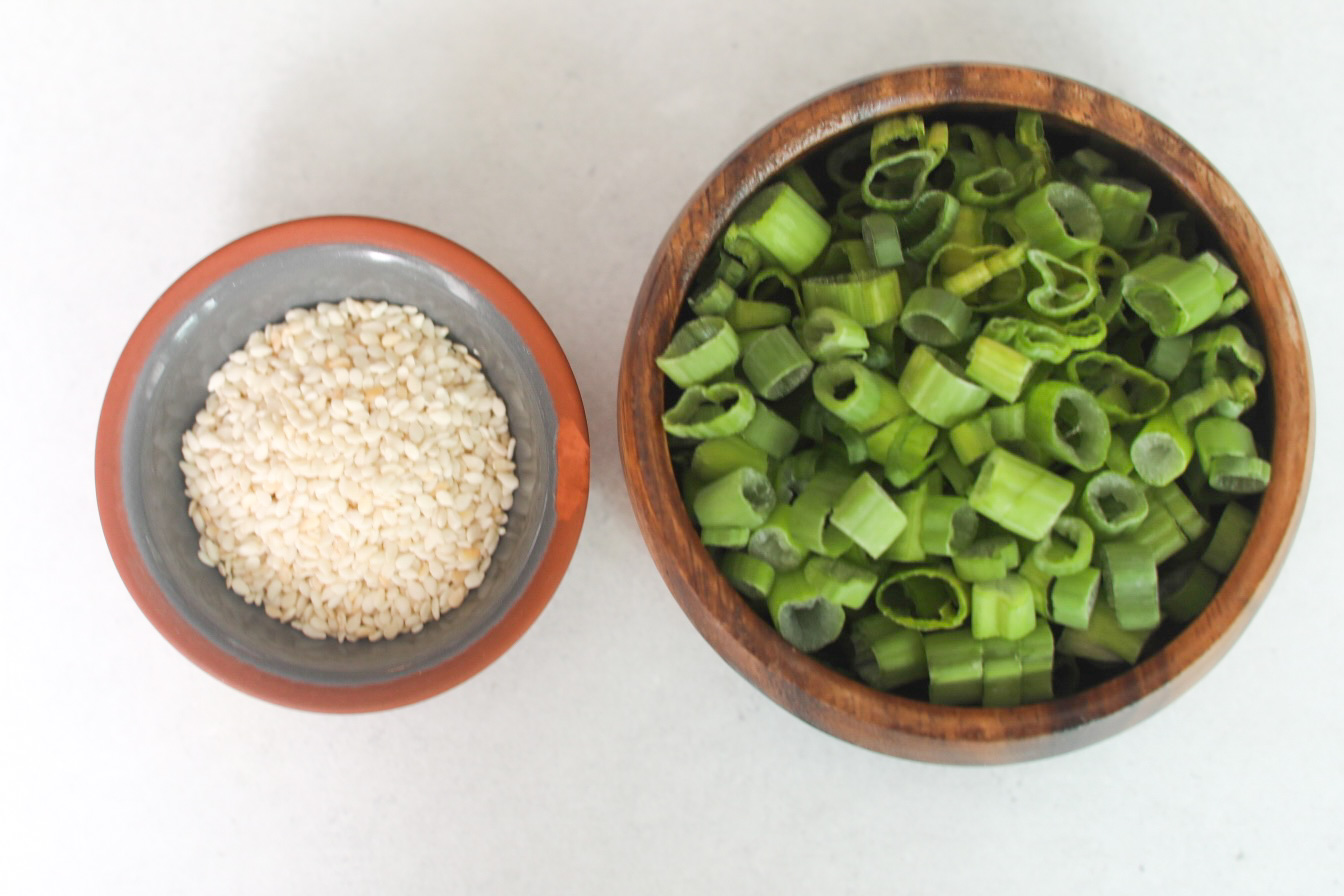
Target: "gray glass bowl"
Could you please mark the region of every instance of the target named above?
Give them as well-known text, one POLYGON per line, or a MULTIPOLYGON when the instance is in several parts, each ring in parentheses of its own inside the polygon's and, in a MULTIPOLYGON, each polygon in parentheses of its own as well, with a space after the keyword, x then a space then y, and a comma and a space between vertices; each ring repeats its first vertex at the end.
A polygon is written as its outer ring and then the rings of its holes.
POLYGON ((310 219, 282 224, 247 236, 203 260, 168 290, 136 329, 114 372, 99 424, 96 467, 99 508, 108 545, 130 592, 160 631, 193 661, 232 685, 275 702, 323 711, 357 711, 405 704, 444 690, 480 670, 516 641, 545 606, 570 559, 582 523, 588 488, 588 435, 578 390, 564 354, 537 312, 503 276, 467 250, 433 234, 387 220, 343 217, 310 219), (198 534, 188 515, 180 461, 181 437, 205 402, 207 379, 252 332, 283 317, 288 309, 349 298, 381 299, 417 307, 480 357, 486 376, 507 405, 520 483, 506 529, 485 579, 460 606, 418 633, 376 643, 310 639, 231 593, 218 571, 197 559, 198 534))

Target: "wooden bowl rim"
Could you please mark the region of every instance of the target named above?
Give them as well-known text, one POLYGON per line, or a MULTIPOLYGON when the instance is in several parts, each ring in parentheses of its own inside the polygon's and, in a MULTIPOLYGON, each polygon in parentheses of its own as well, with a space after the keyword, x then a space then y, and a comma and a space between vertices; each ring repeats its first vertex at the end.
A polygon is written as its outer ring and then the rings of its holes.
POLYGON ((182 654, 218 679, 246 693, 284 706, 321 712, 348 713, 385 709, 416 702, 451 688, 481 671, 521 638, 548 603, 569 564, 581 530, 589 492, 589 442, 586 419, 577 383, 562 348, 538 311, 504 275, 464 247, 432 232, 390 220, 356 216, 325 216, 285 222, 255 231, 217 250, 187 271, 152 305, 131 336, 113 372, 99 420, 95 456, 95 482, 100 519, 112 558, 131 596, 155 628, 182 654), (373 684, 349 686, 324 685, 290 679, 252 666, 215 645, 181 615, 158 586, 131 534, 122 481, 122 437, 132 393, 152 349, 172 319, 201 292, 231 272, 266 255, 299 247, 341 243, 372 245, 424 259, 468 283, 508 319, 537 359, 557 414, 557 474, 554 529, 537 568, 514 605, 488 631, 458 654, 420 673, 373 684))
POLYGON ((687 616, 723 659, 783 707, 827 732, 873 750, 925 761, 975 763, 1016 761, 1059 753, 1098 741, 1144 718, 1186 690, 1225 654, 1263 601, 1285 557, 1301 515, 1314 443, 1313 393, 1304 329, 1289 285, 1274 250, 1249 209, 1213 165, 1169 128, 1127 102, 1078 81, 1024 67, 971 63, 912 67, 854 81, 806 102, 763 128, 717 168, 680 211, 650 264, 631 316, 621 363, 619 433, 622 464, 636 518, 660 573, 687 616), (783 167, 827 139, 887 115, 951 105, 1035 109, 1052 118, 1105 136, 1159 168, 1223 241, 1250 290, 1265 331, 1275 410, 1272 480, 1246 549, 1206 611, 1157 653, 1122 675, 1070 697, 1012 709, 941 707, 875 691, 789 647, 719 575, 683 507, 662 430, 663 384, 653 359, 668 338, 691 276, 735 207, 783 167))

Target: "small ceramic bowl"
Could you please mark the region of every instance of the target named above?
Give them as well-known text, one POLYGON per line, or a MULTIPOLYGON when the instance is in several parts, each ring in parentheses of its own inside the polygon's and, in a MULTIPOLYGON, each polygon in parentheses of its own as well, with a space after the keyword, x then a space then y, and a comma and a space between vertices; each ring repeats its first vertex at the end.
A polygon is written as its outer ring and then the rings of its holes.
POLYGON ((106 540, 124 582, 146 616, 175 647, 202 668, 238 689, 281 704, 318 711, 351 712, 392 707, 427 698, 467 679, 505 652, 542 612, 572 557, 585 512, 589 482, 587 426, 577 386, 565 355, 541 316, 505 277, 471 252, 437 235, 404 224, 359 217, 323 217, 280 224, 243 237, 204 259, 171 286, 142 319, 118 361, 103 405, 96 445, 96 493, 106 540), (295 308, 348 298, 376 298, 417 307, 480 357, 486 376, 507 405, 520 484, 506 530, 484 582, 457 608, 415 634, 377 643, 310 639, 231 593, 219 573, 196 558, 198 534, 188 515, 180 461, 181 437, 205 402, 207 377, 253 332, 295 308))
POLYGON ((751 138, 716 170, 676 218, 649 268, 631 317, 621 367, 620 449, 628 487, 639 524, 657 566, 688 617, 725 660, 770 697, 812 725, 867 748, 921 760, 955 763, 1007 762, 1050 755, 1095 742, 1146 717, 1184 691, 1224 655, 1263 602, 1287 551, 1301 512, 1312 452, 1314 423, 1309 365, 1303 328, 1287 281, 1269 241, 1241 199, 1205 158, 1169 129, 1126 102, 1075 81, 1028 69, 989 65, 940 65, 896 71, 841 87, 790 112, 751 138), (956 120, 987 117, 1007 122, 1018 107, 1042 112, 1049 132, 1070 134, 1103 144, 1133 171, 1193 212, 1210 238, 1241 273, 1266 339, 1272 396, 1263 403, 1272 419, 1272 478, 1247 547, 1211 604, 1192 624, 1133 669, 1069 697, 1011 709, 946 707, 878 692, 793 649, 728 585, 701 544, 679 494, 660 417, 665 408, 665 381, 654 362, 676 326, 693 276, 738 206, 781 169, 833 138, 896 113, 921 112, 956 120))

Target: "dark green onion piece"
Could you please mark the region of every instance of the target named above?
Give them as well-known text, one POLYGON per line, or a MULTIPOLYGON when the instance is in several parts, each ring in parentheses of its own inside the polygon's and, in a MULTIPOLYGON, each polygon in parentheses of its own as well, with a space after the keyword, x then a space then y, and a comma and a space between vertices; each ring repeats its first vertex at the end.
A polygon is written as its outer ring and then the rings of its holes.
POLYGON ((728 551, 719 559, 719 568, 735 589, 750 599, 761 601, 765 600, 770 592, 776 576, 774 567, 757 557, 738 551, 728 551))
POLYGON ((1035 609, 1032 585, 1020 576, 1011 574, 1001 579, 973 584, 971 595, 971 630, 975 639, 1000 638, 1008 640, 1017 640, 1035 628, 1035 609))
POLYGON ((1021 699, 1023 703, 1040 702, 1054 698, 1053 679, 1055 656, 1054 636, 1050 626, 1043 621, 1038 620, 1034 628, 1016 643, 1016 652, 1022 668, 1021 699))
POLYGON ((705 485, 696 496, 693 507, 697 521, 703 527, 741 527, 754 528, 764 522, 775 506, 775 492, 765 474, 749 467, 743 467, 705 485))
POLYGON ((933 258, 935 253, 950 237, 961 205, 951 194, 936 190, 928 190, 918 196, 910 207, 897 220, 906 256, 917 262, 926 262, 933 258))
POLYGON ((989 392, 980 386, 964 378, 962 370, 950 359, 924 345, 918 345, 911 354, 898 381, 899 393, 914 411, 930 422, 941 427, 949 427, 977 413, 989 400, 989 392))
POLYGON ((929 702, 942 705, 976 705, 981 702, 983 693, 983 650, 981 642, 974 639, 969 629, 924 634, 923 641, 930 683, 929 702))
POLYGON ((1194 561, 1168 574, 1159 577, 1160 604, 1164 614, 1178 623, 1189 623, 1211 602, 1217 591, 1220 581, 1218 574, 1201 562, 1194 561))
POLYGON ((712 282, 689 300, 693 311, 699 317, 713 316, 723 316, 737 299, 737 295, 733 287, 722 279, 714 278, 712 282))
POLYGON ((891 690, 927 677, 927 664, 924 651, 924 638, 920 633, 899 625, 879 613, 875 613, 856 620, 851 626, 850 639, 854 657, 854 668, 859 677, 871 687, 881 690, 891 690))
POLYGON ((1151 630, 1160 622, 1157 573, 1153 556, 1145 545, 1133 540, 1123 539, 1100 544, 1097 552, 1102 575, 1103 591, 1120 627, 1128 631, 1151 630))
POLYGON ((1172 410, 1168 409, 1149 420, 1135 437, 1130 446, 1130 455, 1135 475, 1145 483, 1155 486, 1165 486, 1173 482, 1187 469, 1194 454, 1193 442, 1186 428, 1176 417, 1172 410))
POLYGON ((765 453, 769 458, 780 459, 788 457, 795 447, 799 437, 797 428, 762 402, 758 402, 753 417, 741 433, 742 440, 765 453))
POLYGON ((1066 370, 1069 380, 1080 385, 1096 397, 1112 422, 1129 422, 1148 418, 1163 408, 1170 398, 1170 387, 1160 379, 1113 354, 1100 351, 1089 351, 1075 355, 1068 360, 1066 370))
POLYGON ((936 347, 948 347, 960 342, 968 335, 972 317, 971 309, 958 297, 950 292, 934 287, 921 287, 909 295, 900 317, 900 326, 912 340, 936 347))
POLYGON ((759 301, 747 299, 737 299, 724 315, 730 326, 744 339, 748 331, 757 331, 786 324, 792 320, 793 313, 789 307, 770 301, 759 301))
POLYGON ((1035 565, 1052 577, 1072 575, 1088 567, 1092 560, 1095 538, 1093 531, 1081 518, 1062 514, 1056 522, 1050 533, 1033 547, 1030 556, 1035 565))
MULTIPOLYGON (((1004 275, 1020 269, 1027 259, 1028 245, 1024 241, 1005 248, 991 245, 975 246, 960 246, 949 243, 941 257, 946 259, 955 249, 967 255, 967 264, 945 277, 942 283, 942 288, 964 298, 969 296, 1004 275)), ((976 300, 973 304, 977 310, 991 310, 988 306, 1000 304, 995 301, 976 300)), ((1015 301, 1022 293, 1004 297, 1004 304, 1010 299, 1015 301)))
POLYGON ((946 568, 927 566, 904 569, 886 578, 878 585, 875 600, 877 609, 889 618, 905 627, 920 631, 929 631, 957 628, 965 621, 969 611, 969 598, 961 581, 946 568))
POLYGON ((841 359, 818 366, 812 377, 812 392, 821 406, 860 432, 867 432, 890 420, 908 413, 910 408, 895 383, 885 376, 851 359, 841 359))
POLYGON ((776 629, 788 643, 805 653, 815 652, 838 639, 845 624, 845 611, 843 607, 827 599, 807 578, 801 569, 777 575, 774 585, 767 599, 767 607, 776 629))
POLYGON ((1213 410, 1219 403, 1234 398, 1233 390, 1225 380, 1219 378, 1208 381, 1202 385, 1185 393, 1172 402, 1170 410, 1176 420, 1188 426, 1192 422, 1213 410))
POLYGON ((778 399, 788 394, 804 382, 813 369, 813 362, 798 343, 792 331, 787 326, 777 326, 764 332, 745 349, 742 356, 742 370, 758 395, 768 400, 778 399))
POLYGON ((800 567, 808 554, 807 549, 795 539, 790 528, 792 523, 792 508, 786 504, 777 504, 766 521, 750 533, 746 546, 747 553, 783 572, 800 567))
POLYGON ((1077 508, 1079 516, 1102 538, 1112 538, 1131 532, 1141 524, 1149 512, 1149 505, 1143 489, 1128 477, 1106 469, 1094 475, 1082 489, 1077 508))
POLYGON ((968 497, 970 505, 979 513, 1013 533, 1032 540, 1044 538, 1073 497, 1073 485, 1067 480, 998 446, 986 458, 968 497))
POLYGON ((968 547, 974 540, 978 526, 978 517, 964 497, 937 495, 928 498, 924 508, 920 531, 921 545, 926 555, 951 556, 968 547))
POLYGON ((749 527, 743 526, 706 526, 701 529, 700 534, 701 541, 706 547, 717 548, 728 548, 732 549, 743 548, 747 545, 751 531, 749 527))
POLYGON ((1010 535, 1000 534, 981 538, 952 554, 953 567, 960 579, 971 583, 1002 579, 1020 565, 1020 552, 1017 539, 1010 535))
POLYGON ((1102 663, 1121 663, 1136 664, 1153 629, 1129 630, 1120 625, 1115 611, 1105 600, 1096 604, 1086 631, 1066 627, 1057 641, 1056 649, 1058 653, 1102 663))
POLYGON ((1001 166, 995 166, 975 173, 957 182, 955 189, 955 195, 959 201, 967 205, 978 207, 995 207, 1007 204, 1020 195, 1023 186, 1013 172, 1001 166))
POLYGON ((1087 567, 1074 573, 1060 576, 1055 579, 1050 590, 1050 619, 1063 626, 1075 629, 1086 629, 1089 625, 1099 592, 1101 573, 1094 567, 1087 567))
POLYGON ((1170 255, 1160 253, 1124 275, 1120 282, 1120 291, 1127 305, 1148 323, 1156 336, 1166 338, 1185 334, 1207 321, 1217 312, 1222 300, 1215 277, 1205 266, 1170 255))
POLYGON ((806 561, 803 569, 806 579, 818 592, 834 603, 849 609, 860 609, 867 601, 877 583, 877 574, 871 570, 839 558, 814 557, 806 561))
POLYGON ((692 455, 691 468, 693 473, 705 482, 711 482, 742 467, 750 467, 764 474, 768 469, 768 459, 764 451, 749 444, 738 435, 705 440, 697 445, 692 455))
POLYGON ((804 278, 800 284, 804 308, 809 312, 822 307, 834 308, 843 312, 865 327, 876 327, 898 316, 902 306, 901 288, 898 273, 892 269, 857 271, 845 274, 804 278))
POLYGON ((788 528, 795 541, 808 551, 832 557, 841 555, 851 547, 853 541, 829 523, 831 511, 852 482, 853 476, 842 472, 823 470, 814 474, 791 505, 788 528))
POLYGON ((915 149, 880 159, 869 166, 860 185, 859 190, 865 204, 875 209, 898 212, 908 210, 923 191, 929 173, 936 164, 931 153, 920 149, 915 149))
POLYGON ((1099 281, 1084 270, 1042 250, 1032 249, 1027 252, 1028 263, 1035 272, 1041 283, 1027 292, 1027 304, 1035 311, 1046 318, 1065 319, 1078 314, 1094 302, 1100 293, 1099 281))
POLYGON ((823 212, 826 206, 826 200, 821 191, 802 165, 794 164, 783 170, 780 175, 780 180, 788 185, 811 206, 819 212, 823 212))
POLYGON ((825 248, 831 237, 831 227, 801 195, 785 183, 777 183, 766 187, 747 200, 735 218, 735 223, 746 236, 763 249, 790 273, 796 275, 812 264, 825 248))
POLYGON ((1107 416, 1095 397, 1078 385, 1051 380, 1037 384, 1028 391, 1026 401, 1026 435, 1040 448, 1055 459, 1085 472, 1095 471, 1103 465, 1110 445, 1111 429, 1107 416))
POLYGON ((870 557, 877 558, 888 549, 907 524, 904 514, 878 482, 865 472, 859 475, 840 498, 831 514, 831 524, 846 535, 870 557))
POLYGON ((684 388, 704 382, 731 368, 738 360, 740 349, 736 334, 724 318, 708 316, 690 320, 676 332, 661 355, 654 360, 657 365, 674 383, 684 388))
POLYGON ((1241 504, 1234 501, 1228 503, 1219 519, 1209 543, 1201 559, 1204 564, 1219 573, 1226 574, 1231 571, 1249 538, 1255 519, 1254 514, 1241 504))
POLYGON ((1245 308, 1250 304, 1250 297, 1245 289, 1238 288, 1233 290, 1223 297, 1218 310, 1213 316, 1212 320, 1221 320, 1229 318, 1245 308))
POLYGON ((999 708, 1018 706, 1022 701, 1022 681, 1023 673, 1022 660, 1018 657, 1016 641, 991 636, 983 641, 983 680, 982 705, 986 707, 999 708))
POLYGON ((843 190, 856 190, 870 161, 870 133, 860 132, 842 141, 828 152, 824 161, 825 172, 832 182, 843 190))
POLYGON ((701 439, 738 434, 746 428, 755 414, 757 402, 747 387, 741 384, 724 382, 688 388, 674 406, 662 415, 664 430, 670 435, 682 438, 701 439))
POLYGON ((800 292, 797 280, 785 270, 779 267, 772 266, 760 270, 750 281, 745 298, 757 302, 774 304, 790 308, 801 308, 800 292))
POLYGON ((1099 244, 1103 233, 1103 223, 1098 210, 1086 193, 1071 184, 1064 182, 1055 182, 1046 185, 1022 198, 1014 208, 1014 215, 1034 247, 1041 249, 1061 259, 1067 260, 1087 248, 1099 244))
POLYGON ((886 213, 873 213, 863 217, 860 222, 860 231, 862 239, 874 266, 878 268, 894 268, 903 264, 904 258, 900 236, 895 218, 886 213))

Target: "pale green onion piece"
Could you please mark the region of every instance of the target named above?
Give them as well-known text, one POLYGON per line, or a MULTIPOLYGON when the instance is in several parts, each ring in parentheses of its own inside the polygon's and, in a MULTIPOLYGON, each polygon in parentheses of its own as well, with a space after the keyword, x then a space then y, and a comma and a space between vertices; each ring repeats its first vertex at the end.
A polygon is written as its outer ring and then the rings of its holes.
POLYGON ((747 547, 751 529, 746 526, 704 526, 700 532, 701 541, 706 547, 735 549, 747 547))
POLYGON ((787 184, 777 183, 766 187, 747 200, 735 218, 735 223, 747 237, 763 249, 791 274, 798 274, 812 264, 825 248, 831 237, 831 227, 806 200, 787 184))
POLYGON ((981 538, 952 554, 953 567, 960 579, 971 583, 1002 579, 1020 565, 1020 551, 1017 539, 1010 535, 1000 534, 981 538))
POLYGON ((860 222, 860 231, 863 242, 875 267, 880 268, 895 268, 904 263, 904 258, 900 236, 895 218, 888 214, 874 213, 864 216, 860 222))
POLYGON ((1214 331, 1200 334, 1195 340, 1193 346, 1194 354, 1201 359, 1201 366, 1204 383, 1217 378, 1232 382, 1237 376, 1248 376, 1253 384, 1258 384, 1263 378, 1266 366, 1264 355, 1248 343, 1242 330, 1236 324, 1225 324, 1214 331))
POLYGON ((1016 640, 991 637, 983 640, 983 673, 982 706, 990 708, 1002 708, 1018 706, 1022 701, 1022 679, 1023 675, 1022 660, 1018 657, 1016 640))
POLYGON ((1150 352, 1145 366, 1148 371, 1168 383, 1174 382, 1185 368, 1191 358, 1194 338, 1191 333, 1180 336, 1157 339, 1150 352))
POLYGON ((1101 572, 1093 567, 1087 567, 1074 573, 1060 576, 1055 579, 1050 590, 1049 619, 1068 628, 1086 629, 1089 625, 1099 592, 1101 572))
POLYGON ((1272 475, 1271 463, 1263 458, 1224 455, 1216 457, 1212 460, 1208 469, 1208 480, 1211 487, 1218 491, 1233 494, 1253 494, 1262 492, 1267 488, 1272 475))
POLYGON ((843 312, 864 327, 876 327, 898 316, 903 306, 899 276, 894 269, 882 269, 827 276, 806 277, 800 283, 804 308, 809 312, 822 307, 834 308, 843 312))
POLYGON ((723 316, 737 299, 737 295, 734 289, 722 279, 714 278, 712 282, 689 300, 693 311, 699 317, 713 316, 723 316))
POLYGON ((942 705, 976 705, 981 702, 983 693, 983 648, 968 629, 928 633, 923 636, 924 647, 929 678, 929 702, 942 705))
POLYGON ((1115 610, 1104 600, 1095 605, 1086 631, 1066 627, 1057 641, 1056 648, 1058 653, 1102 663, 1126 663, 1130 665, 1137 663, 1152 632, 1152 628, 1132 630, 1120 626, 1115 610))
MULTIPOLYGON (((943 450, 936 459, 935 464, 937 468, 942 475, 946 484, 955 494, 962 495, 968 492, 975 478, 970 469, 957 458, 954 452, 943 450)), ((944 444, 950 444, 950 437, 942 440, 944 444)))
POLYGON ((723 317, 706 316, 687 321, 674 335, 664 351, 654 361, 665 375, 680 387, 685 388, 707 381, 733 366, 739 358, 740 349, 736 333, 723 317))
POLYGON ((898 385, 900 394, 914 411, 930 422, 941 427, 949 427, 977 413, 988 401, 990 394, 986 389, 964 378, 962 370, 950 359, 924 345, 918 345, 911 354, 902 372, 898 385))
POLYGON ((675 405, 663 414, 662 421, 665 430, 669 435, 682 438, 701 439, 738 434, 744 430, 753 418, 757 405, 756 399, 745 385, 725 382, 687 388, 675 405))
POLYGON ((961 205, 951 194, 936 190, 929 190, 920 194, 910 207, 898 219, 898 227, 903 243, 905 254, 916 262, 926 262, 933 258, 935 253, 950 237, 961 205))
POLYGON ((813 362, 798 343, 791 330, 785 326, 777 326, 764 332, 745 349, 742 356, 742 370, 758 395, 768 400, 779 399, 791 392, 805 381, 813 369, 813 362))
POLYGON ((997 443, 993 436, 992 426, 988 414, 982 414, 955 425, 948 432, 948 442, 958 460, 963 464, 974 464, 995 447, 997 443))
POLYGON ((750 281, 745 298, 757 302, 774 304, 790 308, 801 308, 800 288, 797 281, 791 274, 779 267, 771 266, 760 270, 750 281))
POLYGON ((1024 403, 1017 403, 990 408, 983 414, 989 419, 994 440, 999 443, 1020 441, 1026 438, 1026 407, 1024 403))
POLYGON ((691 469, 694 474, 706 482, 713 481, 742 467, 750 467, 762 473, 767 471, 768 459, 764 451, 749 444, 738 435, 705 440, 697 445, 692 455, 691 469))
POLYGON ((946 441, 937 437, 937 429, 916 417, 909 429, 899 443, 893 443, 884 463, 884 476, 894 487, 901 488, 926 474, 947 450, 946 441))
POLYGON ((891 690, 927 677, 927 664, 924 651, 924 638, 919 632, 900 626, 879 613, 875 613, 857 620, 852 624, 850 637, 855 671, 866 684, 879 690, 891 690))
POLYGON ((1168 574, 1159 577, 1160 604, 1164 615, 1179 623, 1188 623, 1207 607, 1217 592, 1220 582, 1218 574, 1201 562, 1194 561, 1168 574))
POLYGON ((1040 249, 1030 249, 1027 254, 1028 263, 1039 279, 1041 284, 1029 290, 1026 298, 1030 308, 1045 317, 1055 319, 1066 319, 1078 314, 1094 302, 1101 291, 1097 279, 1081 268, 1040 249))
POLYGON ((1035 610, 1032 586, 1020 576, 1010 574, 1002 579, 973 584, 971 594, 971 630, 975 639, 1000 638, 1008 640, 1017 640, 1035 628, 1035 610))
POLYGON ((865 438, 869 458, 877 463, 884 464, 893 453, 900 452, 905 460, 914 463, 926 457, 938 434, 938 429, 912 413, 897 417, 868 434, 865 438))
POLYGON ((775 506, 775 493, 766 474, 749 467, 742 467, 705 485, 696 496, 693 506, 695 516, 701 527, 717 527, 732 526, 754 528, 764 522, 775 506))
POLYGON ((1097 552, 1102 575, 1103 591, 1121 629, 1131 631, 1149 631, 1160 622, 1156 563, 1145 545, 1128 538, 1101 544, 1097 552))
POLYGON ((806 579, 822 595, 832 602, 849 609, 860 609, 867 602, 877 583, 878 575, 871 570, 838 558, 814 557, 806 561, 803 569, 806 579))
POLYGON ((1034 564, 1051 577, 1067 576, 1080 572, 1091 564, 1095 542, 1093 530, 1081 518, 1062 514, 1056 522, 1050 533, 1033 547, 1030 556, 1034 564))
POLYGON ((887 211, 907 211, 922 193, 929 173, 936 163, 931 153, 920 149, 915 149, 880 159, 869 166, 859 187, 864 203, 872 208, 887 211))
POLYGON ((836 503, 831 515, 831 524, 846 535, 870 557, 876 558, 888 549, 907 524, 904 514, 878 482, 865 472, 858 476, 836 503))
POLYGON ((1035 385, 1028 391, 1026 399, 1026 436, 1053 458, 1084 472, 1094 472, 1103 465, 1110 445, 1111 428, 1106 415, 1098 401, 1086 390, 1073 384, 1050 380, 1035 385))
MULTIPOLYGON (((941 284, 942 288, 964 298, 1006 274, 1020 269, 1026 261, 1028 246, 1024 241, 1005 248, 989 245, 960 248, 969 256, 968 263, 946 277, 941 284)), ((991 306, 1000 303, 978 300, 973 303, 976 310, 992 310, 991 306)), ((1007 297, 1015 302, 1020 293, 1007 297)), ((942 257, 952 253, 950 248, 942 257)))
POLYGON ((1202 537, 1209 528, 1209 524, 1200 513, 1198 509, 1178 484, 1173 483, 1151 490, 1149 494, 1154 502, 1162 505, 1172 517, 1185 536, 1192 541, 1202 537))
POLYGON ((1201 559, 1204 564, 1218 573, 1228 574, 1234 566, 1248 540, 1255 521, 1255 514, 1239 503, 1234 501, 1228 503, 1219 519, 1209 543, 1201 559))
POLYGON ((1252 431, 1240 421, 1221 417, 1206 417, 1198 422, 1194 429, 1194 440, 1201 467, 1212 480, 1211 464, 1215 458, 1228 456, 1253 458, 1258 455, 1252 431))
POLYGON ((803 321, 800 333, 800 340, 804 349, 811 357, 820 362, 861 357, 869 348, 869 338, 864 328, 842 311, 822 306, 810 312, 803 321))
POLYGON ((738 591, 751 600, 764 601, 771 591, 776 575, 774 567, 757 557, 738 551, 728 551, 719 559, 719 567, 729 582, 738 591))
POLYGON ((920 527, 921 546, 926 555, 949 557, 968 547, 974 540, 978 527, 978 517, 965 498, 955 496, 935 495, 929 497, 926 501, 920 527))
POLYGON ((921 287, 909 295, 900 317, 900 327, 912 340, 936 347, 947 347, 963 341, 968 334, 972 319, 971 309, 957 296, 945 290, 934 287, 921 287))
POLYGON ((800 435, 796 427, 762 402, 757 402, 755 412, 751 420, 740 434, 743 441, 765 453, 769 457, 777 460, 788 457, 796 445, 800 435))
POLYGON ((853 541, 829 523, 831 511, 852 482, 853 476, 842 472, 823 470, 814 474, 795 499, 790 509, 788 528, 796 542, 810 552, 832 557, 841 555, 851 547, 853 541))
POLYGON ((985 388, 997 397, 1007 402, 1016 401, 1034 367, 1033 361, 1013 348, 982 334, 973 341, 967 353, 966 373, 969 378, 985 388))
POLYGON ((908 413, 910 408, 895 383, 885 376, 851 359, 842 359, 817 366, 812 378, 812 392, 821 406, 860 432, 867 432, 890 420, 908 413))
POLYGON ((1106 468, 1114 472, 1129 476, 1133 471, 1133 462, 1131 456, 1131 442, 1127 440, 1122 432, 1113 429, 1111 446, 1108 452, 1105 464, 1106 468))
POLYGON ((792 508, 786 504, 777 504, 765 522, 751 532, 746 545, 747 553, 769 564, 774 568, 783 571, 795 569, 801 565, 808 554, 807 549, 795 539, 790 528, 792 524, 792 508))
POLYGON ((1100 242, 1103 231, 1102 219, 1096 207, 1086 193, 1071 184, 1062 181, 1048 184, 1022 198, 1014 208, 1014 215, 1033 246, 1065 260, 1100 242))
POLYGON ((969 598, 962 582, 946 568, 929 566, 903 569, 883 580, 877 587, 875 602, 877 609, 889 618, 905 627, 920 631, 929 631, 957 628, 965 621, 969 612, 969 598))
POLYGON ((1194 455, 1193 441, 1185 426, 1176 417, 1172 409, 1168 409, 1149 420, 1131 442, 1130 455, 1135 475, 1144 482, 1153 486, 1165 486, 1175 481, 1188 467, 1194 455))
POLYGON ((1218 310, 1213 316, 1212 320, 1223 320, 1229 318, 1245 308, 1250 304, 1250 297, 1245 289, 1238 288, 1233 290, 1223 297, 1218 310))
POLYGON ((1082 386, 1098 400, 1112 422, 1130 422, 1148 418, 1160 411, 1170 399, 1170 387, 1163 381, 1114 354, 1101 351, 1088 351, 1070 357, 1066 365, 1067 379, 1082 386))
POLYGON ((1132 541, 1141 545, 1155 563, 1162 563, 1186 547, 1189 540, 1169 510, 1155 499, 1149 502, 1149 510, 1147 515, 1128 537, 1132 541))
POLYGON ((969 503, 977 512, 1013 533, 1032 540, 1044 539, 1073 497, 1073 485, 1069 481, 998 446, 986 458, 968 497, 969 503))
POLYGON ((1126 304, 1148 323, 1156 336, 1166 338, 1185 334, 1209 320, 1218 310, 1222 297, 1213 274, 1206 267, 1171 255, 1162 254, 1155 256, 1124 275, 1120 282, 1120 290, 1126 304))
POLYGON ((825 598, 800 569, 777 575, 767 601, 767 608, 776 629, 785 641, 804 653, 815 652, 838 639, 843 630, 845 619, 844 607, 825 598))
POLYGON ((894 500, 907 522, 905 527, 891 546, 883 555, 882 559, 904 563, 922 563, 926 558, 921 539, 924 511, 930 496, 929 492, 923 488, 914 488, 894 495, 894 500))
POLYGON ((1108 244, 1123 247, 1131 244, 1138 239, 1144 225, 1152 195, 1151 188, 1131 180, 1116 178, 1098 178, 1087 185, 1087 192, 1096 207, 1102 222, 1102 238, 1108 244))
POLYGON ((745 347, 745 341, 749 331, 758 331, 786 324, 792 320, 793 313, 789 307, 769 301, 759 301, 747 299, 737 299, 724 315, 728 323, 738 334, 745 347))

